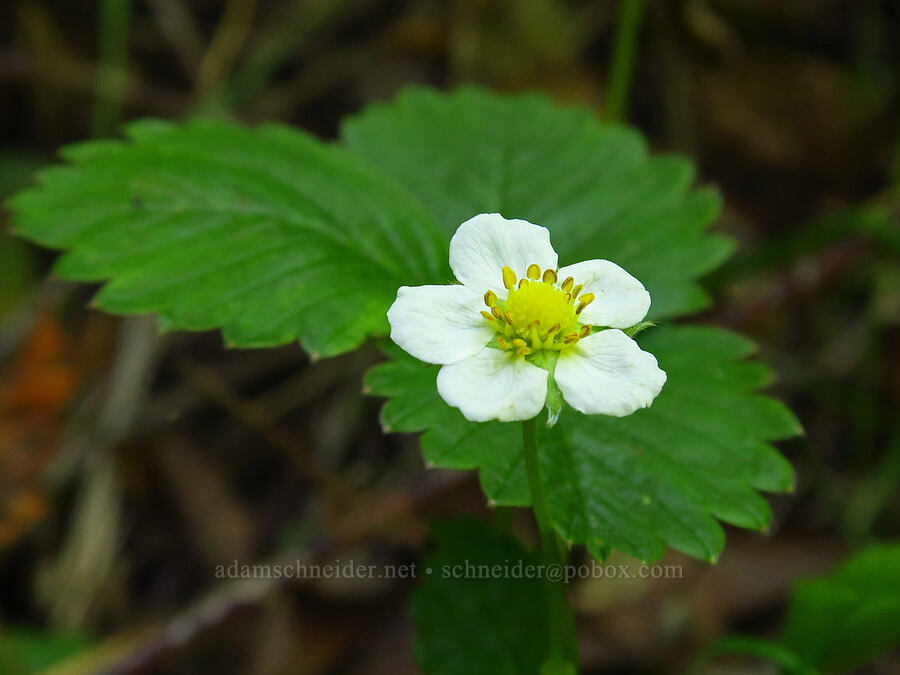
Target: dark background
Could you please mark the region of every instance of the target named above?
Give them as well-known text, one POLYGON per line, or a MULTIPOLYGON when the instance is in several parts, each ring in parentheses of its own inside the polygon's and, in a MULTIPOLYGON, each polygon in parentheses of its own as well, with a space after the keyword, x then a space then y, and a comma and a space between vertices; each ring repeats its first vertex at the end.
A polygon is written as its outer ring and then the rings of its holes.
MULTIPOLYGON (((429 518, 460 513, 488 514, 474 475, 424 471, 414 438, 382 437, 377 422, 379 403, 360 394, 360 374, 379 357, 374 349, 311 365, 299 348, 226 352, 217 334, 156 335, 153 319, 109 317, 89 309, 91 290, 47 278, 54 255, 0 235, 0 672, 29 672, 22 664, 49 662, 58 653, 76 653, 63 672, 414 673, 406 599, 414 580, 224 584, 215 578, 215 565, 238 560, 353 560, 377 564, 415 562, 425 547, 429 518), (322 495, 349 488, 339 509, 322 495)), ((726 203, 717 227, 739 241, 738 254, 705 281, 717 302, 697 320, 733 328, 753 338, 779 376, 771 391, 791 405, 806 429, 806 437, 780 446, 798 470, 797 494, 773 498, 775 516, 769 536, 729 529, 726 550, 716 567, 670 554, 663 562, 684 565, 683 580, 581 583, 572 587, 585 673, 681 672, 707 643, 729 633, 776 636, 792 580, 828 571, 843 555, 871 541, 896 538, 900 511, 900 226, 897 222, 900 118, 900 3, 874 0, 658 0, 649 2, 640 34, 628 121, 645 132, 654 150, 683 152, 697 163, 699 180, 719 187, 726 203)), ((331 139, 341 118, 412 83, 442 87, 474 82, 502 91, 538 90, 603 111, 617 3, 551 0, 389 2, 382 0, 134 0, 127 36, 124 85, 97 63, 116 59, 116 13, 102 19, 98 3, 43 0, 9 0, 0 6, 0 191, 6 197, 66 143, 116 131, 120 98, 122 119, 214 114, 246 121, 283 120, 331 139)), ((736 659, 720 672, 769 672, 763 666, 736 659)), ((900 660, 886 657, 868 673, 900 672, 900 660)), ((514 524, 528 536, 527 514, 514 513, 514 524)))

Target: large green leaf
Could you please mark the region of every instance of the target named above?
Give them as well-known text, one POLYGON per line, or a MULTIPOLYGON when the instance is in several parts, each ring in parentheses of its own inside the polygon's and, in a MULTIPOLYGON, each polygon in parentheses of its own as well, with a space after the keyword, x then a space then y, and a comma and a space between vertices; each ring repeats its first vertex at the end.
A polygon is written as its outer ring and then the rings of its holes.
MULTIPOLYGON (((436 523, 433 528, 434 550, 422 563, 423 582, 412 596, 411 609, 417 632, 415 647, 416 658, 423 671, 429 675, 538 675, 542 664, 549 658, 551 629, 545 582, 533 576, 541 570, 539 557, 525 550, 514 537, 493 532, 478 521, 464 519, 436 523)), ((562 637, 562 653, 557 661, 573 661, 575 657, 574 625, 568 615, 559 619, 563 624, 554 627, 562 637)), ((561 663, 554 672, 568 672, 561 663)), ((562 592, 561 585, 557 584, 553 592, 562 592)))
POLYGON ((641 135, 624 127, 598 124, 594 114, 584 108, 556 106, 541 96, 501 97, 476 89, 463 89, 449 95, 413 88, 389 104, 372 106, 343 125, 343 135, 350 148, 402 182, 444 226, 448 239, 462 221, 480 212, 499 212, 508 218, 523 218, 549 228, 562 265, 592 258, 612 259, 640 279, 653 295, 651 318, 673 317, 703 307, 708 300, 694 280, 723 261, 732 249, 729 239, 705 232, 719 211, 719 198, 711 190, 689 190, 695 175, 690 161, 674 156, 648 157, 641 135))
POLYGON ((872 546, 855 556, 826 578, 797 582, 793 591, 783 638, 784 643, 805 660, 826 672, 847 672, 861 665, 878 654, 900 645, 900 545, 872 546))
MULTIPOLYGON (((615 260, 643 281, 652 294, 651 318, 674 317, 698 309, 708 300, 695 280, 721 262, 731 249, 728 239, 705 232, 720 209, 715 193, 691 188, 693 169, 686 159, 669 156, 649 157, 639 134, 622 127, 600 124, 587 109, 556 106, 540 96, 503 97, 465 88, 447 96, 428 90, 409 90, 392 103, 373 106, 342 126, 346 145, 397 179, 429 209, 450 236, 459 223, 477 212, 496 211, 548 226, 562 265, 596 257, 615 260)), ((770 509, 755 490, 788 490, 792 485, 792 470, 767 442, 796 434, 800 426, 783 405, 753 393, 768 382, 768 372, 759 365, 740 362, 752 350, 748 341, 711 328, 653 330, 641 340, 670 374, 664 392, 652 407, 628 418, 588 417, 565 411, 557 428, 543 432, 540 441, 544 477, 554 523, 569 540, 586 544, 598 556, 614 546, 645 560, 659 558, 667 545, 705 559, 715 559, 723 546, 723 534, 715 518, 744 527, 765 529, 770 509)), ((369 385, 376 394, 394 398, 383 409, 386 428, 402 431, 428 430, 422 441, 427 459, 438 467, 480 468, 482 485, 490 499, 500 504, 528 504, 518 425, 470 424, 440 401, 435 391, 436 368, 424 369, 412 359, 401 356, 370 374, 369 385)))
POLYGON ((47 246, 66 249, 55 270, 65 278, 88 281, 112 280, 98 293, 95 304, 108 311, 127 314, 157 312, 164 328, 198 330, 222 327, 227 341, 238 346, 268 346, 300 338, 307 350, 325 355, 353 349, 369 334, 384 334, 387 329, 385 313, 400 285, 447 278, 446 240, 429 215, 389 179, 381 177, 353 155, 283 126, 264 126, 252 131, 227 123, 197 122, 183 126, 148 120, 127 127, 131 142, 99 141, 69 147, 62 153, 74 166, 53 168, 40 173, 41 186, 11 199, 18 233, 47 246))
MULTIPOLYGON (((641 335, 642 347, 656 354, 670 378, 654 405, 629 417, 585 416, 567 409, 554 428, 541 430, 539 441, 543 474, 552 520, 567 539, 584 544, 600 557, 612 546, 645 561, 660 558, 666 545, 704 559, 715 560, 723 547, 723 534, 715 518, 744 527, 764 530, 771 516, 767 504, 755 490, 784 491, 793 487, 791 467, 766 441, 792 436, 800 430, 794 417, 778 402, 753 392, 768 382, 769 371, 758 364, 741 360, 752 351, 752 344, 737 335, 713 328, 667 326, 641 335)), ((500 505, 528 505, 529 495, 522 456, 520 425, 512 423, 471 424, 441 400, 434 385, 438 368, 428 367, 392 348, 394 360, 371 370, 366 383, 373 394, 390 397, 381 414, 386 430, 409 432, 427 430, 421 440, 426 459, 437 466, 465 469, 479 468, 482 485, 489 498, 500 505)))

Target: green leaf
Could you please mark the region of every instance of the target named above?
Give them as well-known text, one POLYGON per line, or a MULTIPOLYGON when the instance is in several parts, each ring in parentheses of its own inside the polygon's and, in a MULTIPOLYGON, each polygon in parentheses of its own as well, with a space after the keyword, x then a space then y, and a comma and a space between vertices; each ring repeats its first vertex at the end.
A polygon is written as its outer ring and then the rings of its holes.
POLYGON ((900 544, 873 546, 840 566, 831 576, 821 579, 800 581, 794 586, 783 638, 784 643, 807 661, 827 672, 848 672, 862 665, 875 656, 900 645, 900 544))
POLYGON ((22 300, 38 275, 38 266, 34 256, 34 249, 25 242, 11 237, 0 231, 0 317, 2 317, 22 300))
POLYGON ((551 629, 545 582, 538 578, 526 578, 527 570, 539 571, 540 558, 524 549, 515 538, 493 532, 478 521, 462 519, 435 523, 433 527, 434 551, 422 562, 423 582, 412 596, 411 609, 417 632, 414 649, 419 666, 427 675, 519 675, 574 672, 566 661, 575 661, 574 624, 568 622, 562 628, 568 642, 561 660, 551 661, 541 670, 550 654, 549 634, 551 629))
MULTIPOLYGON (((706 560, 716 560, 723 546, 723 533, 716 520, 763 531, 771 518, 769 507, 756 490, 791 490, 794 478, 789 465, 767 442, 799 433, 797 420, 779 403, 754 392, 770 380, 767 368, 742 360, 752 352, 752 343, 731 333, 713 328, 666 326, 641 334, 641 346, 655 354, 668 375, 666 387, 651 407, 628 417, 584 416, 567 408, 554 428, 540 430, 539 447, 548 502, 553 522, 567 540, 587 545, 594 555, 603 558, 610 546, 643 560, 657 560, 668 546, 706 560)), ((421 440, 426 459, 435 466, 480 470, 481 485, 492 502, 503 505, 527 505, 530 499, 522 456, 520 424, 470 423, 441 400, 434 385, 438 367, 428 367, 392 347, 393 360, 371 370, 366 385, 373 394, 391 398, 381 412, 385 430, 412 432, 427 430, 421 440)))
MULTIPOLYGON (((5 230, 5 215, 0 211, 0 317, 16 305, 37 277, 38 269, 33 247, 24 242, 12 238, 5 230)), ((4 199, 10 194, 28 184, 32 174, 42 165, 43 160, 37 156, 4 150, 0 150, 0 200, 4 199)))
POLYGON ((38 155, 5 149, 1 149, 0 154, 0 198, 4 198, 15 191, 28 186, 31 177, 46 161, 38 155))
POLYGON ((790 672, 807 675, 822 672, 852 672, 871 659, 900 645, 900 544, 873 546, 854 556, 840 566, 828 577, 800 581, 794 584, 781 643, 740 636, 727 637, 715 642, 705 649, 696 663, 696 670, 718 655, 741 653, 768 659, 790 672))
POLYGON ((648 157, 644 141, 633 129, 598 123, 595 114, 583 108, 558 106, 538 95, 502 97, 478 89, 462 89, 448 95, 431 90, 411 89, 389 104, 372 106, 343 125, 343 137, 351 149, 397 179, 429 209, 450 237, 461 222, 480 212, 499 212, 508 218, 523 218, 549 228, 562 265, 593 258, 606 258, 621 265, 645 284, 653 298, 650 320, 676 316, 705 307, 709 299, 694 280, 719 265, 730 254, 733 244, 725 237, 705 233, 719 212, 719 197, 711 190, 689 190, 694 178, 693 166, 683 158, 669 155, 648 157))
MULTIPOLYGON (((712 191, 691 189, 695 173, 687 160, 670 156, 649 157, 641 137, 631 129, 599 123, 591 112, 581 108, 556 106, 541 96, 502 97, 472 88, 448 94, 412 89, 390 103, 373 106, 344 124, 342 134, 348 147, 398 180, 432 212, 449 238, 460 223, 475 213, 497 211, 547 226, 562 265, 592 258, 607 258, 620 264, 644 282, 653 297, 650 320, 681 315, 705 306, 707 299, 695 280, 722 262, 732 248, 728 239, 706 232, 719 210, 719 199, 712 191)), ((540 434, 542 469, 554 524, 568 540, 585 544, 599 557, 616 547, 642 559, 658 559, 667 545, 707 560, 717 559, 724 537, 716 519, 762 531, 770 519, 769 507, 755 490, 788 490, 794 485, 790 467, 767 442, 800 433, 800 426, 783 405, 753 392, 769 382, 766 368, 741 361, 753 349, 745 339, 714 329, 664 328, 641 333, 641 343, 656 356, 670 376, 662 395, 651 407, 628 418, 584 417, 567 409, 557 426, 540 434)), ((372 392, 392 398, 382 412, 386 430, 427 431, 421 440, 427 460, 437 467, 478 469, 487 496, 496 504, 525 505, 530 501, 522 461, 518 425, 470 424, 438 398, 434 382, 438 368, 425 369, 413 359, 399 354, 393 363, 376 369, 368 379, 372 392)))
POLYGON ((110 280, 96 296, 96 304, 107 311, 126 314, 156 312, 165 329, 223 329, 226 342, 243 347, 276 345, 299 338, 308 351, 328 356, 357 347, 367 335, 387 333, 385 313, 400 285, 448 279, 446 239, 431 217, 396 185, 347 152, 286 127, 270 125, 251 130, 227 123, 199 121, 184 125, 145 120, 128 126, 130 142, 100 141, 67 147, 62 153, 72 166, 52 168, 39 174, 41 185, 10 200, 19 233, 46 246, 67 249, 55 269, 64 278, 87 281, 110 280))
POLYGON ((709 662, 722 655, 741 654, 758 657, 779 666, 786 672, 795 675, 817 675, 818 671, 806 663, 796 654, 791 650, 783 645, 770 641, 744 636, 732 636, 717 640, 706 648, 696 662, 691 672, 707 672, 703 667, 709 662))
POLYGON ((20 673, 34 673, 43 670, 68 658, 84 651, 90 647, 90 641, 82 635, 63 632, 46 632, 20 627, 0 631, 0 672, 13 674, 20 673))

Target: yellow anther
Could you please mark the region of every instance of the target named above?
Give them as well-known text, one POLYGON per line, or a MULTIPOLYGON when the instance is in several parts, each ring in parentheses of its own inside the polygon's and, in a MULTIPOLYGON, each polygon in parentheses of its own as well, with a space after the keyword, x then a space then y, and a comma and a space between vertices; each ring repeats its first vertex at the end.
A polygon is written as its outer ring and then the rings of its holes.
POLYGON ((542 269, 539 264, 528 264, 524 277, 518 278, 510 266, 502 267, 503 282, 508 291, 508 297, 500 301, 495 291, 489 290, 484 293, 484 301, 489 311, 480 312, 497 335, 496 345, 502 350, 525 356, 546 350, 558 351, 566 349, 591 333, 591 326, 582 326, 577 315, 595 298, 592 293, 576 299, 583 286, 575 286, 574 277, 568 277, 560 284, 557 269, 542 269))
POLYGON ((573 298, 577 298, 579 293, 580 293, 583 288, 583 285, 576 285, 572 290, 572 296, 573 298))
POLYGON ((579 298, 579 303, 576 309, 576 313, 580 313, 583 309, 593 302, 596 296, 592 293, 586 293, 579 298))
POLYGON ((502 267, 502 275, 504 286, 508 289, 512 289, 516 285, 517 277, 514 271, 508 266, 502 267))

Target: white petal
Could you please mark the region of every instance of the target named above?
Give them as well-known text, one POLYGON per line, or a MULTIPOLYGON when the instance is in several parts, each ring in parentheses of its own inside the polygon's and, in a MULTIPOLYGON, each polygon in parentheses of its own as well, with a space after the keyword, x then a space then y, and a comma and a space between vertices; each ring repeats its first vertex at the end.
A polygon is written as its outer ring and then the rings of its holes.
POLYGON ((581 262, 561 268, 557 274, 561 282, 570 276, 574 278, 575 285, 584 284, 583 293, 593 293, 596 299, 582 311, 581 322, 599 326, 617 328, 627 328, 641 321, 646 315, 651 303, 650 296, 639 281, 618 265, 608 260, 595 259, 581 262))
POLYGON ((483 298, 465 286, 457 285, 402 287, 398 290, 397 297, 387 314, 391 327, 391 339, 409 354, 425 362, 437 364, 449 364, 477 354, 491 339, 494 333, 479 312, 483 307, 483 298))
POLYGON ((625 417, 640 408, 648 407, 660 392, 667 378, 666 373, 658 367, 656 358, 652 354, 642 351, 636 342, 619 330, 610 329, 595 333, 581 340, 572 348, 561 353, 555 369, 555 379, 566 401, 575 409, 586 414, 602 414, 625 417))
POLYGON ((537 416, 546 402, 548 373, 519 356, 493 348, 486 348, 475 356, 441 368, 437 378, 438 392, 448 404, 459 409, 468 420, 478 422, 494 420, 507 421, 526 420, 537 416))
POLYGON ((490 289, 503 299, 508 295, 502 281, 502 268, 509 265, 519 277, 524 277, 528 266, 534 262, 544 269, 558 267, 558 257, 551 244, 548 230, 524 220, 508 220, 499 214, 479 214, 460 225, 450 242, 449 263, 458 281, 480 293, 490 289))

